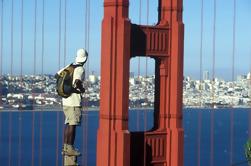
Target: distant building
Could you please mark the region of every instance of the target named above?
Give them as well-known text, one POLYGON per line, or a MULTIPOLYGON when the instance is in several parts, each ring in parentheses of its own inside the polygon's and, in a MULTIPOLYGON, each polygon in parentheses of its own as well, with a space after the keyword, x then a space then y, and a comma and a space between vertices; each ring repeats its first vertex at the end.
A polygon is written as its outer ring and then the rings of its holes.
POLYGON ((203 80, 209 80, 209 71, 204 71, 203 74, 203 80))
POLYGON ((238 75, 237 77, 237 81, 241 81, 245 79, 246 79, 246 75, 238 75))
POLYGON ((250 81, 251 77, 251 73, 250 71, 247 75, 247 79, 249 79, 250 81))
POLYGON ((130 78, 134 78, 134 72, 130 72, 130 78))
POLYGON ((89 75, 89 81, 92 83, 96 83, 98 80, 98 78, 94 75, 89 75))

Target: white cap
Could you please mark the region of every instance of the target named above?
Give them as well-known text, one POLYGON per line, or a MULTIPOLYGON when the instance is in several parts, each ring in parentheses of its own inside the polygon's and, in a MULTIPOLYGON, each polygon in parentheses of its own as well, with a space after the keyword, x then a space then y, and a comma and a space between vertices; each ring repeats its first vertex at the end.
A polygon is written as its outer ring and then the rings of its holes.
POLYGON ((77 63, 85 63, 87 60, 88 54, 86 50, 82 48, 80 49, 78 49, 75 61, 77 63))

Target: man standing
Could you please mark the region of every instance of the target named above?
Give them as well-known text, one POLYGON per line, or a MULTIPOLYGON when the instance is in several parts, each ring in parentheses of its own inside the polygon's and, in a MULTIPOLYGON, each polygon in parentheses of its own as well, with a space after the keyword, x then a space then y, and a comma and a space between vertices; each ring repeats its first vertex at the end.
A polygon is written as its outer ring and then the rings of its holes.
POLYGON ((72 93, 69 97, 65 98, 62 99, 63 107, 63 111, 65 115, 65 121, 64 138, 64 142, 62 154, 64 155, 71 156, 79 156, 81 155, 79 151, 78 150, 74 148, 74 144, 76 132, 76 126, 80 124, 81 120, 82 99, 82 95, 81 94, 85 92, 85 90, 83 86, 84 74, 84 69, 83 65, 86 63, 88 55, 87 51, 84 49, 79 49, 76 56, 75 63, 74 63, 70 65, 74 65, 75 70, 74 68, 72 83, 72 93))

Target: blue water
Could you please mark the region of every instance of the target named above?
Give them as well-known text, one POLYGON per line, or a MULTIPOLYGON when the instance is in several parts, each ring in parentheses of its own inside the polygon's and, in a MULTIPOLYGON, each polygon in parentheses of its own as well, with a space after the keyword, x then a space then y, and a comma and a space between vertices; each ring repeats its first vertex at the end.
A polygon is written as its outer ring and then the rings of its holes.
MULTIPOLYGON (((23 166, 32 166, 32 151, 34 151, 34 156, 33 165, 37 166, 42 165, 54 166, 57 163, 62 166, 62 160, 61 151, 63 136, 63 121, 64 117, 61 111, 45 111, 41 112, 0 112, 0 165, 23 166), (34 125, 34 137, 31 133, 34 125), (32 150, 32 141, 34 141, 34 147, 32 150), (59 146, 57 149, 57 141, 59 146)), ((233 114, 233 135, 232 139, 233 143, 232 164, 237 164, 240 162, 245 161, 244 146, 249 136, 249 123, 251 119, 250 109, 221 109, 214 111, 207 109, 202 110, 186 109, 184 112, 184 146, 184 166, 194 166, 198 165, 198 121, 201 114, 200 157, 200 166, 209 166, 211 164, 215 166, 230 166, 230 123, 231 111, 233 114), (215 132, 212 138, 211 131, 215 132)), ((96 137, 98 125, 98 111, 89 111, 87 115, 88 119, 87 127, 88 135, 88 141, 87 160, 88 166, 95 166, 96 162, 96 137)), ((153 111, 146 111, 138 110, 129 112, 129 131, 144 130, 144 115, 146 112, 147 122, 147 129, 151 128, 153 124, 153 111)), ((85 136, 84 135, 85 131, 83 127, 83 122, 82 126, 77 128, 76 145, 81 152, 83 149, 85 136)), ((78 162, 81 163, 86 160, 85 155, 79 158, 78 162)), ((243 166, 247 165, 247 163, 240 165, 243 166)))

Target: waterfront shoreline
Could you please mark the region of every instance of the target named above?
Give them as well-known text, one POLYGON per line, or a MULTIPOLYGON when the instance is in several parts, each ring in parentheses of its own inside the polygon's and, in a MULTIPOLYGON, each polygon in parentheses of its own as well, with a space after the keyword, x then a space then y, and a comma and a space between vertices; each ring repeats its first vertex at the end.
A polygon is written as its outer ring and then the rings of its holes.
MULTIPOLYGON (((35 109, 30 110, 30 109, 25 110, 27 109, 20 110, 12 108, 6 108, 0 109, 0 112, 34 112, 54 112, 61 111, 64 109, 60 106, 56 107, 45 107, 37 106, 33 108, 35 109)), ((218 108, 200 107, 196 107, 190 106, 188 107, 183 107, 183 111, 190 111, 207 110, 214 110, 237 109, 251 109, 251 107, 247 106, 233 107, 224 107, 218 108)), ((144 108, 129 108, 130 111, 152 111, 155 109, 152 107, 148 107, 144 108)), ((83 112, 88 111, 95 111, 99 112, 100 108, 101 107, 87 107, 89 108, 83 107, 83 112)))

